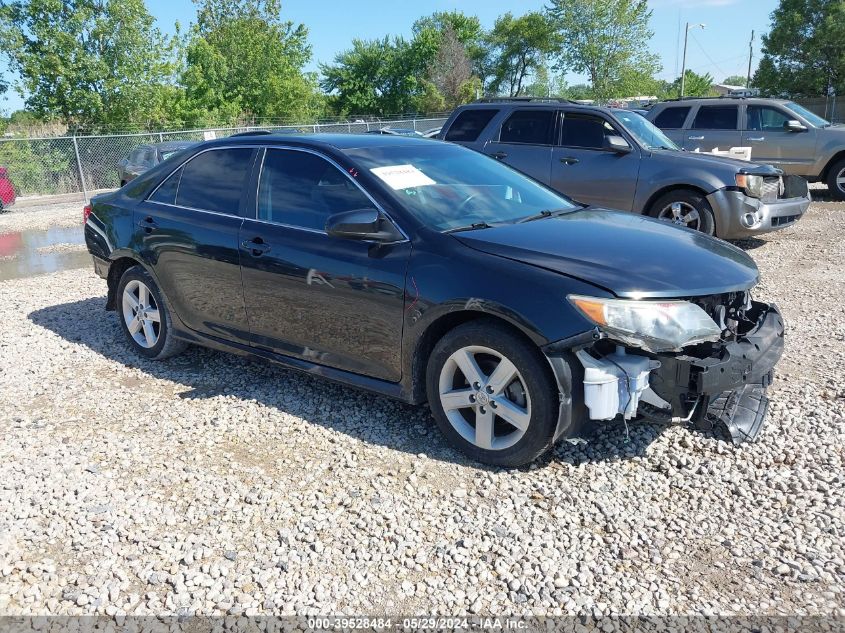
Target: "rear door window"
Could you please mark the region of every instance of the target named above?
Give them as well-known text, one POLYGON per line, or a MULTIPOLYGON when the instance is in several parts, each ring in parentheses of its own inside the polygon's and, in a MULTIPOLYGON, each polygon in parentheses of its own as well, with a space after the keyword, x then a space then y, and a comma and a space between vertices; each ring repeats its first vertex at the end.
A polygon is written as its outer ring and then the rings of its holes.
POLYGON ((447 131, 444 138, 448 141, 465 142, 472 142, 476 141, 483 130, 498 112, 496 109, 466 109, 457 116, 447 131))
POLYGON ((506 120, 501 129, 499 142, 504 143, 511 143, 541 145, 552 145, 553 141, 555 110, 527 109, 525 110, 517 110, 506 120))
POLYGON ((708 130, 737 130, 738 114, 739 110, 738 106, 734 105, 727 106, 721 105, 706 105, 700 107, 693 123, 693 129, 708 130))
POLYGON ((182 168, 180 168, 165 180, 153 193, 148 199, 152 201, 171 205, 175 204, 176 197, 182 173, 182 168))
POLYGON ((250 169, 253 148, 228 148, 205 151, 188 162, 183 168, 175 205, 196 209, 238 215, 243 189, 250 169))
POLYGON ((691 108, 687 107, 667 107, 655 118, 654 123, 658 128, 664 129, 682 129, 691 108))

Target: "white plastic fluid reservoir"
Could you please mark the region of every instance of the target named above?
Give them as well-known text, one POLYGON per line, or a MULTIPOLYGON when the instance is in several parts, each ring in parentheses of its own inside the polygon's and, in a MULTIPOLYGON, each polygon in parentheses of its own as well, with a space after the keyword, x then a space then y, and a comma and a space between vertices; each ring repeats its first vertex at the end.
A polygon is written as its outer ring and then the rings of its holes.
POLYGON ((607 357, 624 370, 625 376, 621 379, 627 382, 627 393, 623 401, 620 393, 620 411, 627 420, 636 415, 638 405, 641 394, 649 385, 648 379, 650 372, 660 366, 659 362, 646 357, 626 353, 623 347, 617 346, 616 351, 607 357))
POLYGON ((609 371, 601 367, 585 367, 584 378, 585 403, 589 410, 591 419, 598 420, 611 420, 619 413, 619 376, 613 371, 609 371))
POLYGON ((584 395, 585 403, 593 420, 610 420, 621 414, 626 420, 635 417, 642 392, 649 386, 648 378, 651 371, 661 364, 644 356, 628 354, 623 347, 618 346, 613 354, 600 359, 595 358, 582 349, 576 355, 584 368, 584 395))

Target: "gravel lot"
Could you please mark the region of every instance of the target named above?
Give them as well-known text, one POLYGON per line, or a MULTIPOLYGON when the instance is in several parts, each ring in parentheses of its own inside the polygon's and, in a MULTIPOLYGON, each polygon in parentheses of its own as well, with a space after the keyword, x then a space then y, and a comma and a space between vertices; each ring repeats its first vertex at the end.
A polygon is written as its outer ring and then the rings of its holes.
MULTIPOLYGON (((743 243, 760 265, 763 281, 756 296, 779 302, 789 326, 786 354, 773 390, 769 421, 758 444, 737 448, 714 436, 676 428, 634 426, 628 441, 620 428, 608 428, 589 446, 562 445, 544 462, 526 470, 495 470, 472 465, 445 445, 424 408, 409 407, 268 365, 198 348, 163 363, 145 361, 126 350, 115 315, 104 312, 105 285, 89 267, 0 282, 0 547, 0 614, 154 613, 485 614, 845 614, 845 249, 843 204, 815 203, 801 223, 777 234, 743 243)), ((0 215, 0 232, 79 223, 81 204, 0 215)))

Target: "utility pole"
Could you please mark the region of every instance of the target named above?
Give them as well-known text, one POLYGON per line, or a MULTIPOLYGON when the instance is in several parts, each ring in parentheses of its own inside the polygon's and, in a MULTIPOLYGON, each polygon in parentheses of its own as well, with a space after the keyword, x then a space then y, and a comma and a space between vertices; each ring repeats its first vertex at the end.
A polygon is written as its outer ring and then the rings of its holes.
POLYGON ((681 72, 681 77, 680 98, 684 98, 685 82, 686 58, 689 31, 694 28, 699 28, 703 29, 707 26, 703 23, 691 25, 688 21, 686 24, 685 33, 683 53, 683 58, 681 72))
POLYGON ((752 30, 751 37, 749 45, 749 56, 747 76, 746 89, 750 89, 751 72, 753 55, 753 45, 756 31, 752 30))

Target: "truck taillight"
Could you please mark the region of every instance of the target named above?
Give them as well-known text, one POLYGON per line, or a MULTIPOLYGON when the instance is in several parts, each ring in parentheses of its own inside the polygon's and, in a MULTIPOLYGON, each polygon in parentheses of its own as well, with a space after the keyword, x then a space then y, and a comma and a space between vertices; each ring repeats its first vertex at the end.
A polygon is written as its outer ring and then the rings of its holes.
POLYGON ((92 204, 88 204, 84 206, 83 211, 83 223, 87 222, 87 221, 89 217, 92 212, 92 204))

